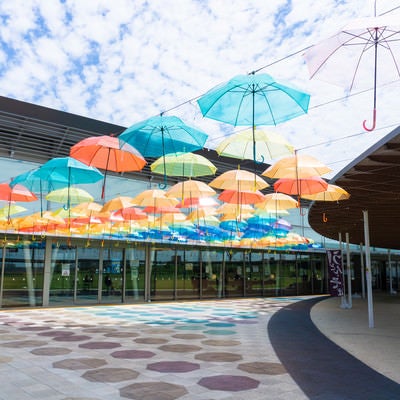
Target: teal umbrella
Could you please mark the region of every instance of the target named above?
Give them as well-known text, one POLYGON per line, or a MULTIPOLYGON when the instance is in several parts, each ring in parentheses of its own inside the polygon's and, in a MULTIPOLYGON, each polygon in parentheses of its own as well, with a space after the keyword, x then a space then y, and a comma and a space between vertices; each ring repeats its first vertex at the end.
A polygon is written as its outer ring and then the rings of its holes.
MULTIPOLYGON (((37 176, 45 181, 51 182, 51 181, 59 179, 60 177, 64 177, 67 183, 64 187, 70 188, 71 185, 80 184, 87 184, 94 183, 104 178, 103 176, 97 168, 89 166, 71 157, 63 157, 61 158, 53 158, 41 166, 36 173, 37 176)), ((67 203, 67 208, 70 209, 70 200, 67 203)))
MULTIPOLYGON (((134 147, 145 157, 158 157, 163 156, 164 162, 166 154, 175 154, 192 152, 203 148, 208 137, 208 135, 199 129, 189 126, 176 116, 169 116, 159 115, 135 124, 123 131, 118 137, 120 141, 122 150, 126 143, 134 147)), ((164 179, 166 182, 166 174, 164 174, 164 179)), ((166 171, 165 164, 163 170, 166 171)))
POLYGON ((196 128, 186 125, 182 120, 175 116, 166 116, 160 115, 135 124, 123 131, 118 137, 121 143, 121 148, 124 149, 124 143, 128 143, 139 151, 145 157, 158 157, 167 154, 182 152, 191 152, 203 148, 208 136, 206 133, 196 128))
POLYGON ((212 89, 197 100, 199 106, 203 116, 235 126, 251 126, 253 130, 253 159, 256 164, 256 147, 255 132, 256 126, 265 125, 276 125, 307 113, 311 95, 277 82, 274 78, 267 74, 258 74, 252 73, 247 75, 239 75, 224 83, 212 89))
POLYGON ((25 172, 13 178, 11 182, 10 181, 10 186, 13 187, 18 184, 21 184, 27 188, 32 192, 40 194, 40 200, 41 216, 43 212, 43 193, 47 193, 57 189, 63 188, 68 186, 68 177, 57 173, 53 174, 51 178, 47 179, 40 177, 38 172, 40 168, 37 168, 32 170, 25 172))

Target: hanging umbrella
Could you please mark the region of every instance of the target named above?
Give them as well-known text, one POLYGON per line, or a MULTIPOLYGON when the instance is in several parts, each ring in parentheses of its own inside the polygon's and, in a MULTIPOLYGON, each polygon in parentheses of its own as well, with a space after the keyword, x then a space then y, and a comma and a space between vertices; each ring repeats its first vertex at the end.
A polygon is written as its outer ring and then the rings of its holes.
POLYGON ((105 199, 105 188, 107 173, 109 171, 117 172, 140 171, 146 165, 146 161, 140 153, 133 147, 125 143, 123 151, 120 147, 120 142, 117 137, 104 135, 85 138, 70 148, 70 156, 90 166, 93 166, 105 170, 103 181, 101 198, 105 199))
POLYGON ((373 122, 370 128, 366 126, 366 121, 362 122, 364 129, 368 131, 374 130, 376 126, 376 97, 378 79, 381 84, 398 80, 400 76, 400 25, 398 17, 394 16, 375 17, 355 19, 347 24, 335 35, 311 47, 304 55, 310 73, 310 77, 341 85, 347 90, 358 89, 365 89, 365 83, 369 87, 373 86, 373 122))
POLYGON ((197 198, 214 196, 217 192, 210 187, 210 186, 205 183, 201 181, 193 180, 188 180, 183 182, 179 182, 171 187, 171 188, 167 190, 166 195, 168 197, 172 197, 184 199, 187 198, 197 198))
POLYGON ((84 190, 79 188, 73 187, 68 187, 66 188, 58 189, 51 192, 46 195, 46 200, 59 203, 68 204, 77 204, 85 202, 91 202, 94 200, 91 194, 84 190))
POLYGON ((158 189, 150 189, 146 190, 132 199, 133 205, 145 207, 147 206, 158 207, 175 207, 178 203, 178 199, 171 197, 167 197, 165 191, 158 189))
POLYGON ((217 177, 212 180, 209 184, 210 186, 219 189, 242 190, 260 190, 264 189, 270 185, 263 179, 257 175, 251 172, 244 170, 236 169, 238 170, 230 170, 223 173, 217 177))
POLYGON ((105 203, 101 210, 102 212, 119 210, 131 207, 134 205, 133 201, 133 197, 125 196, 118 196, 114 198, 105 203))
MULTIPOLYGON (((175 116, 166 116, 160 115, 135 124, 128 128, 118 136, 123 150, 126 142, 138 150, 145 157, 157 157, 162 156, 164 161, 167 154, 196 151, 203 148, 209 135, 198 129, 185 124, 182 120, 175 116)), ((166 187, 166 173, 164 176, 164 184, 166 187)), ((165 164, 163 170, 166 171, 165 164)))
POLYGON ((190 198, 185 198, 176 206, 179 208, 192 208, 194 207, 199 208, 216 206, 219 204, 214 198, 208 197, 192 197, 190 198))
POLYGON ((32 170, 25 172, 13 178, 10 183, 10 186, 13 187, 17 184, 21 184, 27 188, 31 191, 40 195, 40 211, 43 215, 43 194, 58 189, 68 186, 68 177, 61 175, 53 175, 51 180, 46 180, 38 176, 38 168, 32 170))
POLYGON ((169 176, 189 177, 196 177, 201 176, 214 175, 217 169, 214 164, 206 158, 198 154, 190 153, 180 153, 167 154, 159 158, 151 164, 151 172, 169 176))
POLYGON ((250 204, 259 203, 264 200, 264 195, 259 191, 248 191, 240 190, 242 191, 230 190, 226 189, 218 197, 218 199, 224 202, 228 203, 239 204, 237 205, 244 204, 250 204))
POLYGON ((285 157, 277 161, 263 172, 262 175, 273 179, 280 178, 290 178, 294 179, 301 178, 307 178, 315 176, 321 176, 332 171, 331 169, 313 156, 305 155, 300 155, 296 153, 295 156, 285 157))
POLYGON ((274 78, 267 74, 258 74, 253 73, 246 75, 239 75, 224 83, 212 89, 197 100, 199 106, 203 116, 236 126, 249 126, 252 128, 253 140, 253 158, 255 165, 257 152, 256 146, 255 131, 256 126, 265 125, 276 125, 296 117, 302 115, 308 111, 310 96, 303 92, 277 82, 274 78))
MULTIPOLYGON (((256 159, 264 163, 266 159, 270 160, 290 155, 294 153, 294 147, 289 144, 283 137, 274 131, 257 128, 254 132, 254 139, 256 143, 256 159)), ((251 129, 248 129, 234 134, 225 139, 217 146, 216 151, 219 155, 229 157, 241 159, 253 159, 253 133, 251 129)))
POLYGON ((14 204, 10 204, 10 206, 0 208, 0 220, 5 220, 10 217, 9 216, 17 214, 23 212, 27 210, 26 208, 19 205, 14 204))
POLYGON ((11 212, 11 207, 13 202, 29 202, 36 201, 37 199, 36 195, 30 191, 23 185, 17 184, 12 187, 7 183, 0 183, 0 200, 7 201, 8 205, 7 206, 8 210, 7 215, 8 220, 10 220, 11 212))
MULTIPOLYGON (((53 158, 41 166, 36 173, 39 178, 47 181, 51 181, 55 178, 62 176, 67 179, 67 186, 69 189, 71 185, 78 184, 85 184, 97 182, 103 178, 103 176, 97 168, 89 166, 71 157, 62 157, 60 158, 53 158)), ((67 208, 71 207, 69 200, 67 203, 67 208)))
POLYGON ((291 195, 297 195, 300 197, 304 195, 317 193, 325 191, 328 187, 328 183, 319 177, 312 177, 308 178, 300 179, 282 178, 274 183, 274 191, 280 192, 291 195))
POLYGON ((303 194, 301 197, 305 199, 316 201, 334 201, 345 200, 349 199, 350 195, 347 191, 337 185, 329 184, 326 190, 322 192, 307 195, 303 194))
POLYGON ((269 193, 264 196, 264 200, 262 202, 255 204, 255 207, 260 210, 268 210, 279 211, 297 207, 297 201, 290 196, 286 194, 282 193, 269 193))

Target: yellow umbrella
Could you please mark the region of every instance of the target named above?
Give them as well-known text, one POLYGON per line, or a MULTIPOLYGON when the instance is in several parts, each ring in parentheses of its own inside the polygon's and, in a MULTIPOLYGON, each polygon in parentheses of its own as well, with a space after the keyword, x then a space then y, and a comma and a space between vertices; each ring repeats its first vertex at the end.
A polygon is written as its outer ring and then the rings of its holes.
POLYGON ((150 206, 151 207, 174 207, 180 202, 176 198, 172 197, 167 197, 165 191, 158 189, 149 189, 136 196, 132 200, 133 205, 144 207, 150 206))
POLYGON ((298 202, 293 198, 287 194, 281 193, 275 192, 277 193, 270 193, 265 195, 264 201, 255 204, 255 208, 262 210, 270 210, 277 211, 284 210, 292 208, 296 208, 298 206, 298 202))
POLYGON ((118 196, 114 198, 105 203, 101 210, 101 212, 115 211, 118 210, 131 207, 134 205, 132 197, 124 196, 118 196))
POLYGON ((241 159, 248 159, 252 160, 254 157, 254 145, 256 152, 256 160, 265 161, 265 158, 269 160, 294 154, 294 147, 287 142, 281 135, 274 131, 257 128, 253 133, 253 129, 247 129, 231 135, 220 143, 215 150, 219 155, 229 157, 241 159))
POLYGON ((10 215, 15 215, 15 214, 23 212, 27 210, 25 207, 19 205, 11 204, 8 206, 4 207, 0 209, 0 220, 4 220, 9 219, 10 215))
POLYGON ((103 206, 102 205, 95 202, 85 202, 80 204, 79 204, 71 208, 73 212, 74 211, 78 211, 76 212, 82 211, 82 212, 91 214, 92 213, 100 212, 103 206))
POLYGON ((235 190, 239 191, 244 190, 248 190, 252 191, 264 189, 270 185, 263 179, 257 175, 251 172, 244 170, 236 169, 238 170, 230 170, 225 172, 211 181, 209 184, 210 186, 218 189, 229 190, 235 190))
POLYGON ((76 204, 86 202, 92 202, 93 198, 88 192, 82 189, 74 187, 67 187, 55 190, 51 192, 46 195, 46 200, 59 203, 70 204, 76 204))
POLYGON ((170 188, 166 193, 166 197, 175 197, 184 199, 185 198, 194 198, 209 197, 215 195, 216 191, 211 188, 210 186, 203 182, 195 180, 189 180, 177 183, 170 188))
POLYGON ((301 155, 295 154, 294 156, 282 158, 265 170, 261 175, 264 176, 275 179, 285 178, 296 179, 321 176, 332 171, 331 169, 314 157, 307 155, 301 155))
POLYGON ((349 199, 350 195, 347 191, 340 187, 336 185, 330 184, 328 184, 328 188, 325 191, 313 194, 307 195, 301 195, 302 198, 310 200, 319 201, 336 201, 349 199))

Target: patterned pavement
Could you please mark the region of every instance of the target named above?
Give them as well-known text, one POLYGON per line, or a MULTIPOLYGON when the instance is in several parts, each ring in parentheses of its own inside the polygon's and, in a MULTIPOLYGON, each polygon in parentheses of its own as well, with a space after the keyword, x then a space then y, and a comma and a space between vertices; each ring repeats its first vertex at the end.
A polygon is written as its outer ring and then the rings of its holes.
POLYGON ((42 399, 69 400, 130 399, 144 400, 251 399, 281 398, 307 399, 281 364, 267 338, 267 325, 270 318, 276 311, 301 299, 297 298, 274 298, 172 303, 19 310, 8 310, 0 312, 0 380, 2 384, 0 399, 9 400, 42 399))
POLYGON ((217 400, 221 399, 244 400, 303 400, 307 399, 320 400, 387 400, 400 398, 400 385, 373 370, 326 338, 311 321, 310 308, 325 297, 275 298, 141 304, 0 311, 0 400, 89 400, 122 399, 147 400, 217 400))

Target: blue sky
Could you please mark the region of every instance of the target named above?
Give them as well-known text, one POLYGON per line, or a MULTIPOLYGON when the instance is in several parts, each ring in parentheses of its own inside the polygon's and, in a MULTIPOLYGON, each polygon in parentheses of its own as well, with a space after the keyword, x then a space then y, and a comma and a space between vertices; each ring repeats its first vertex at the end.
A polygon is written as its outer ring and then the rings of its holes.
MULTIPOLYGON (((235 129, 204 118, 193 100, 215 86, 231 78, 267 66, 260 71, 311 94, 310 110, 308 114, 271 128, 281 134, 300 151, 317 157, 331 167, 334 175, 355 157, 400 124, 398 104, 399 81, 378 89, 378 128, 372 133, 363 132, 362 121, 372 117, 372 91, 350 96, 342 87, 310 79, 301 50, 335 34, 344 24, 355 18, 373 16, 374 1, 296 0, 289 1, 237 0, 112 0, 87 1, 77 0, 15 0, 0 2, 0 95, 34 103, 121 125, 128 126, 168 110, 168 115, 176 115, 189 124, 203 129, 210 137, 206 147, 215 148, 224 136, 234 133, 235 129)), ((400 0, 376 0, 377 15, 393 9, 390 15, 400 17, 400 0)))

